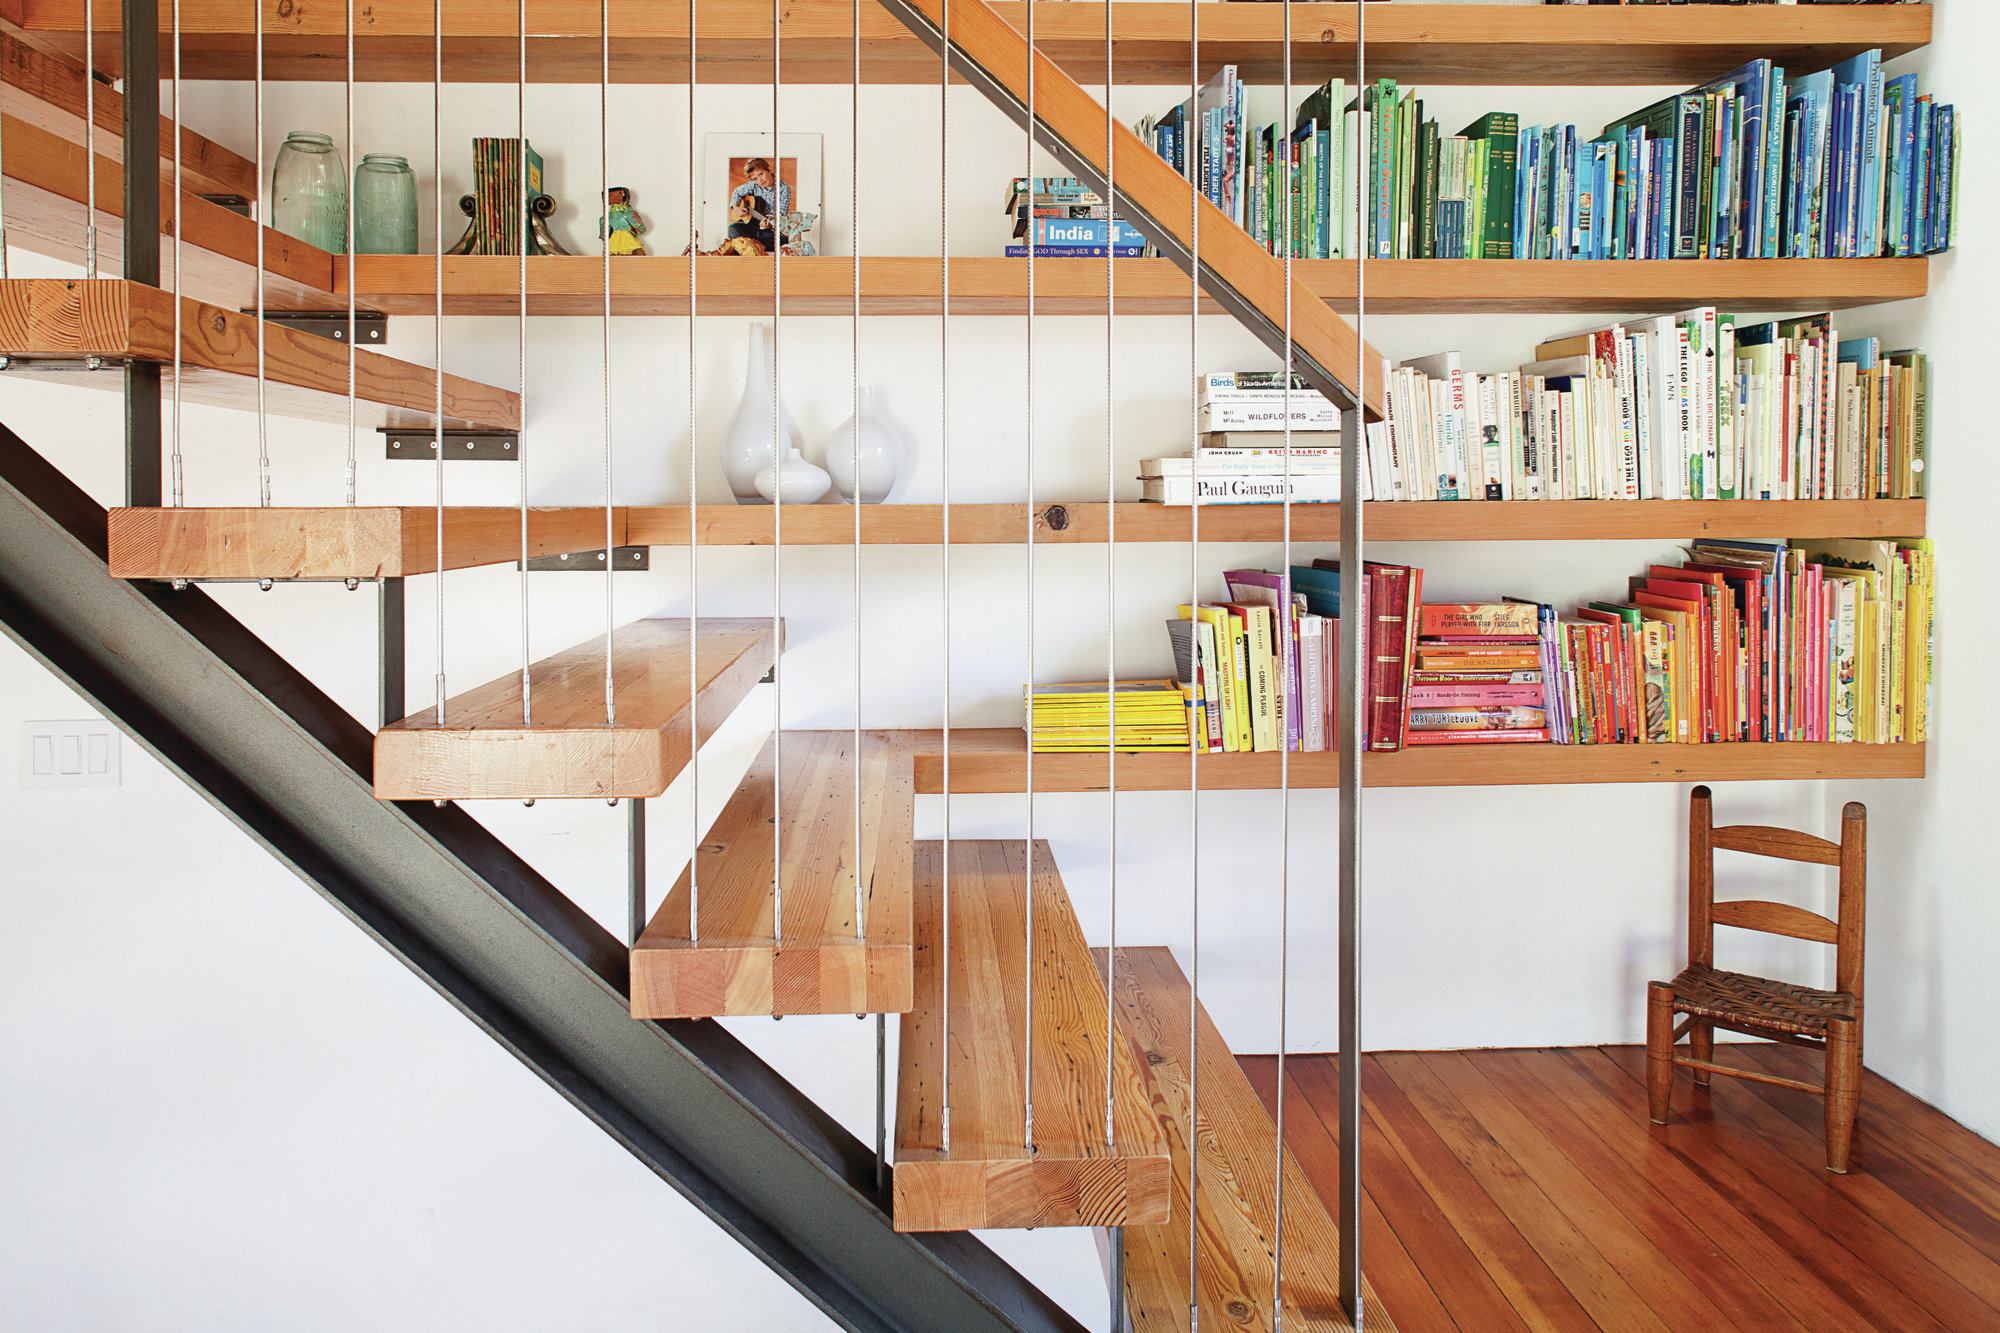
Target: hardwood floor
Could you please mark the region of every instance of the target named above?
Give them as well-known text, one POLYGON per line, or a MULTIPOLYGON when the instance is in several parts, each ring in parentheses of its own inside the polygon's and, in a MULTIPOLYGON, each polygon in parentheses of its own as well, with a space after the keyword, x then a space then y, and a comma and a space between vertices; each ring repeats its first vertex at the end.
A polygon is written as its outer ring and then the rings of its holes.
MULTIPOLYGON (((2000 1329, 2000 1148, 1874 1074, 1866 1077, 1850 1175, 1824 1171, 1819 1101, 1787 1090, 1726 1078, 1699 1094, 1684 1074, 1676 1079, 1672 1123, 1653 1127, 1647 1117, 1641 1047, 1372 1054, 1364 1076, 1364 1257, 1374 1287, 1401 1329, 1951 1329, 2000 1329)), ((1335 1060, 1320 1055, 1287 1060, 1286 1137, 1315 1189, 1336 1209, 1338 1111, 1335 1060)), ((1792 1048, 1721 1046, 1725 1060, 1802 1078, 1812 1057, 1792 1048)), ((1249 1056, 1240 1062, 1268 1107, 1276 1100, 1276 1059, 1249 1056)))

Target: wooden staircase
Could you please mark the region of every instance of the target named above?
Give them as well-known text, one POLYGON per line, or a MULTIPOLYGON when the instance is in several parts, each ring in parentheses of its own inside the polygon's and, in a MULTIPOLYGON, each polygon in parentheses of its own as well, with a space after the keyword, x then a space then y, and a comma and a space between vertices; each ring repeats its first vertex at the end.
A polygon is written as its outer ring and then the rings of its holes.
MULTIPOLYGON (((1199 1244, 1198 1297, 1204 1328, 1212 1318, 1228 1329, 1271 1330, 1276 1126, 1204 1009, 1198 1013, 1193 1060, 1188 1049, 1191 988, 1169 949, 1120 948, 1114 991, 1119 1016, 1145 1054, 1161 1127, 1171 1150, 1171 1217, 1166 1226, 1127 1228, 1125 1296, 1131 1327, 1141 1333, 1184 1331, 1189 1324, 1189 1070, 1198 1069, 1200 1144, 1194 1207, 1199 1244)), ((1333 1333, 1353 1327, 1338 1300, 1338 1229, 1288 1148, 1285 1155, 1284 1328, 1333 1333)), ((1364 1322, 1370 1330, 1395 1327, 1364 1277, 1364 1322)), ((1101 969, 1107 953, 1093 953, 1101 969)))
POLYGON ((946 913, 943 844, 918 843, 915 866, 915 1004, 901 1026, 895 1141, 893 1221, 898 1232, 1053 1226, 1146 1226, 1168 1218, 1168 1144, 1124 1024, 1108 1043, 1106 1003, 1082 931, 1045 843, 1036 843, 1032 884, 1034 917, 1033 1030, 1029 1031, 1027 853, 1021 841, 952 841, 950 868, 950 966, 947 973, 942 944, 946 913), (1112 1062, 1116 1112, 1112 1144, 1106 1144, 1105 1101, 1107 1048, 1112 1062), (1024 1120, 1024 1072, 1033 1059, 1033 1147, 1024 1120), (948 1060, 951 1125, 946 1146, 943 1078, 948 1060), (951 1038, 947 1050, 943 999, 949 981, 951 1038))
POLYGON ((631 1005, 634 1018, 906 1012, 912 1000, 911 872, 913 801, 909 747, 899 732, 867 732, 862 739, 860 790, 856 791, 852 732, 783 732, 781 811, 774 805, 775 740, 767 743, 696 850, 693 871, 699 882, 700 930, 690 931, 691 875, 684 871, 631 952, 631 1005), (773 927, 773 832, 782 828, 784 930, 780 939, 773 927), (862 880, 865 935, 856 930, 854 885, 857 859, 862 880), (857 857, 853 844, 855 804, 860 804, 862 846, 857 857))
POLYGON ((688 621, 646 619, 617 628, 613 638, 613 678, 618 720, 605 722, 604 640, 593 639, 533 665, 533 723, 523 727, 519 675, 509 674, 447 699, 443 724, 430 709, 400 720, 377 733, 374 754, 374 794, 385 800, 640 798, 659 796, 687 763, 693 747, 707 738, 772 666, 781 646, 770 619, 703 618, 699 623, 698 679, 690 690, 688 621))

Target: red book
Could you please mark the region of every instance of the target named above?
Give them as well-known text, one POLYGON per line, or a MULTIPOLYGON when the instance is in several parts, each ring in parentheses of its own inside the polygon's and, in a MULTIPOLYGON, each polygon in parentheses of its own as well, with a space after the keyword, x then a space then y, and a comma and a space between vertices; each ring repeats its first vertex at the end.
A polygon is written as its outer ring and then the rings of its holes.
POLYGON ((1545 727, 1474 731, 1428 731, 1412 733, 1408 740, 1410 745, 1440 745, 1539 742, 1547 742, 1547 731, 1545 727))
MULTIPOLYGON (((1367 669, 1365 746, 1372 751, 1393 751, 1401 748, 1407 733, 1407 683, 1416 637, 1416 608, 1420 605, 1422 570, 1415 567, 1364 561, 1363 574, 1367 669)), ((1338 570, 1338 560, 1315 559, 1314 568, 1338 570)))

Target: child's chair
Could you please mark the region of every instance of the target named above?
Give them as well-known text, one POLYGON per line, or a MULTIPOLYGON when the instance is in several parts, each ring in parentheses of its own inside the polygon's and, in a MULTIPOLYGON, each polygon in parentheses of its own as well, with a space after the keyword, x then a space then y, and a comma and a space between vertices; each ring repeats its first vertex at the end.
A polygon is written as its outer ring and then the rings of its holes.
POLYGON ((1713 1074, 1748 1078, 1813 1093, 1824 1098, 1827 1168, 1836 1173, 1846 1172, 1861 1079, 1866 850, 1866 808, 1859 802, 1845 805, 1839 844, 1800 831, 1764 826, 1712 827, 1711 791, 1700 785, 1692 792, 1690 821, 1688 966, 1670 983, 1652 982, 1649 989, 1647 1082, 1652 1121, 1667 1123, 1674 1067, 1690 1068, 1696 1085, 1707 1086, 1713 1074), (1715 901, 1712 853, 1716 848, 1839 868, 1838 921, 1792 905, 1757 900, 1715 901), (1827 991, 1714 968, 1714 927, 1720 925, 1767 932, 1835 946, 1835 990, 1827 991), (1713 1060, 1716 1027, 1824 1051, 1825 1068, 1820 1085, 1721 1065, 1713 1060), (1676 1057, 1673 1046, 1685 1032, 1690 1038, 1688 1057, 1676 1057))

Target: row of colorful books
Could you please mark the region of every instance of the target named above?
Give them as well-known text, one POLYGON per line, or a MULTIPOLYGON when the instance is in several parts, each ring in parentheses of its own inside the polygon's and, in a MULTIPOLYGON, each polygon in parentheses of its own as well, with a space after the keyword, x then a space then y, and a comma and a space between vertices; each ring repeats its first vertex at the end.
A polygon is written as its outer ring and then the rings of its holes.
POLYGON ((1385 499, 1855 499, 1924 497, 1929 439, 1929 361, 1920 350, 1884 351, 1875 337, 1840 340, 1831 314, 1743 325, 1730 314, 1705 309, 1594 330, 1539 344, 1535 361, 1511 372, 1467 372, 1457 351, 1408 361, 1385 372, 1386 422, 1368 433, 1375 492, 1385 499))
POLYGON ((1573 124, 1522 126, 1515 112, 1488 112, 1454 135, 1443 133, 1416 91, 1385 78, 1359 89, 1333 78, 1303 98, 1291 122, 1251 127, 1235 66, 1224 66, 1191 102, 1138 122, 1137 132, 1273 254, 1289 243, 1296 257, 1641 259, 1911 256, 1946 250, 1957 235, 1959 140, 1956 108, 1918 90, 1917 75, 1884 76, 1880 50, 1869 50, 1824 71, 1791 79, 1783 68, 1763 59, 1614 121, 1592 137, 1573 124))
POLYGON ((1241 568, 1223 573, 1228 601, 1178 607, 1177 618, 1167 623, 1178 683, 1187 707, 1187 727, 1181 742, 1212 752, 1317 752, 1334 748, 1336 732, 1339 574, 1337 569, 1295 565, 1287 575, 1241 568))
POLYGON ((1115 718, 1117 749, 1135 752, 1169 750, 1186 752, 1189 745, 1190 724, 1183 692, 1171 681, 1155 679, 1108 682, 1101 680, 1031 685, 1024 690, 1030 746, 1033 751, 1054 753, 1102 751, 1109 745, 1115 718))
POLYGON ((1102 196, 1075 177, 1016 177, 1010 182, 1002 209, 1012 220, 1012 242, 1003 248, 1007 257, 1069 258, 1138 257, 1148 253, 1147 239, 1128 223, 1117 217, 1102 196))
POLYGON ((1139 477, 1143 500, 1173 505, 1193 505, 1198 487, 1201 504, 1282 503, 1288 494, 1294 503, 1338 503, 1340 496, 1341 463, 1338 409, 1295 374, 1289 394, 1281 371, 1227 370, 1206 372, 1196 379, 1196 420, 1203 432, 1193 452, 1141 460, 1139 477))

